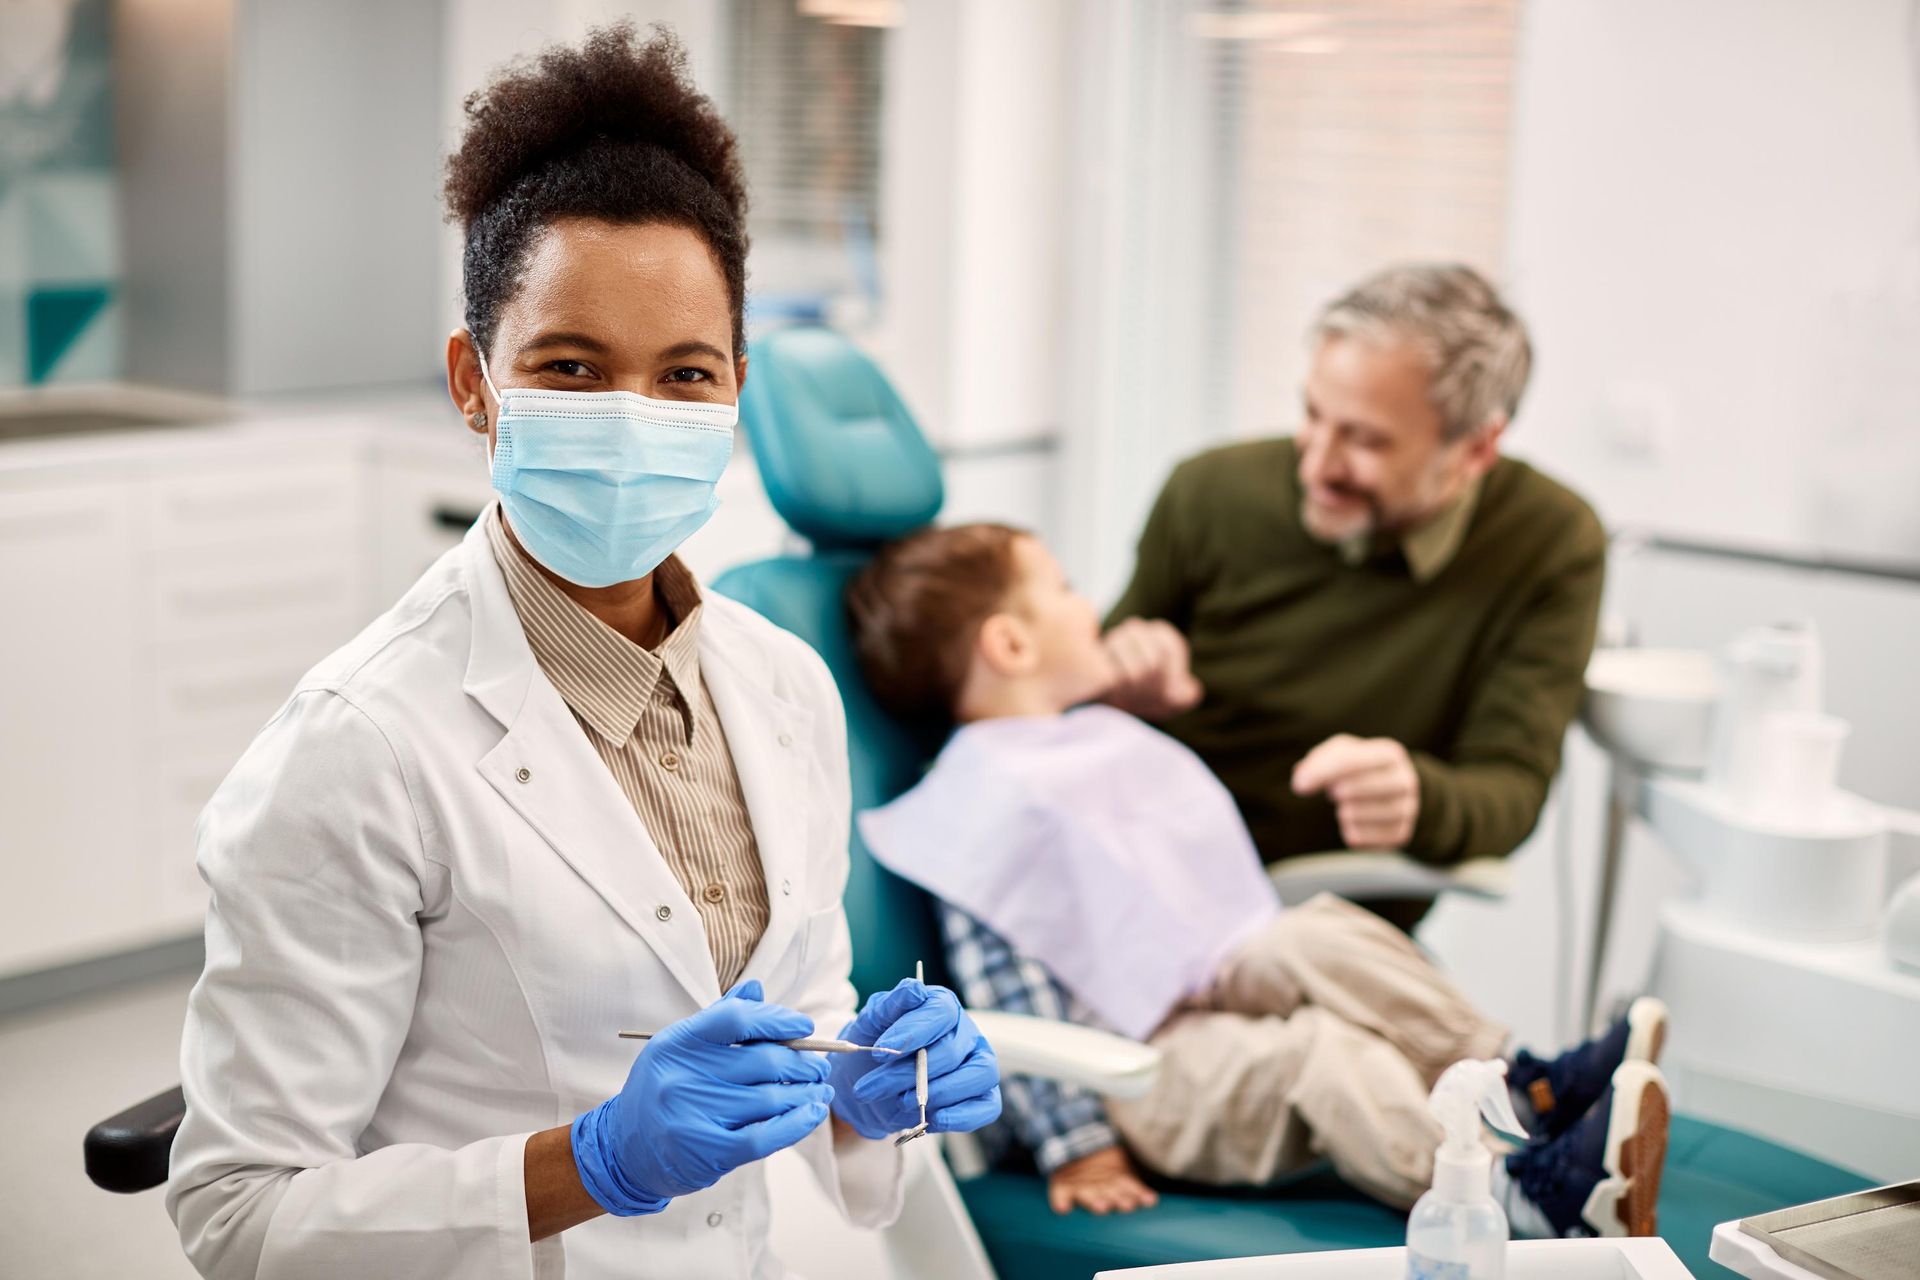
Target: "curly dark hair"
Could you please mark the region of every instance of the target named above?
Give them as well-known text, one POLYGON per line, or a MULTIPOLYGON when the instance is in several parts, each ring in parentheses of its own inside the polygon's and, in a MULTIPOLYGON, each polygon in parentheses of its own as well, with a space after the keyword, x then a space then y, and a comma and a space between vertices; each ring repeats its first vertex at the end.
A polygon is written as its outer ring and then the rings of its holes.
POLYGON ((539 233, 556 220, 579 217, 622 224, 665 223, 687 227, 704 238, 724 271, 731 305, 735 354, 744 351, 747 198, 734 135, 714 106, 691 82, 684 49, 671 31, 657 25, 643 43, 628 20, 592 31, 579 47, 552 46, 530 61, 519 61, 465 100, 466 128, 458 150, 447 159, 444 192, 448 218, 464 227, 463 277, 467 327, 482 352, 492 343, 499 309, 518 289, 527 254, 539 233))

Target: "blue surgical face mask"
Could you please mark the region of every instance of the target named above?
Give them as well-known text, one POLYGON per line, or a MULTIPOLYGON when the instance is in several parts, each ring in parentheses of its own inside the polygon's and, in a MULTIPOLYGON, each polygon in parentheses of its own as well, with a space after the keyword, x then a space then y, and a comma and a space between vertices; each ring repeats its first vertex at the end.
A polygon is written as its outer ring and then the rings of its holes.
POLYGON ((535 559, 561 577, 582 586, 601 587, 645 577, 707 520, 720 502, 714 489, 730 458, 738 413, 736 405, 660 400, 629 392, 576 392, 494 386, 482 354, 482 377, 500 405, 490 469, 492 482, 521 546, 535 559))

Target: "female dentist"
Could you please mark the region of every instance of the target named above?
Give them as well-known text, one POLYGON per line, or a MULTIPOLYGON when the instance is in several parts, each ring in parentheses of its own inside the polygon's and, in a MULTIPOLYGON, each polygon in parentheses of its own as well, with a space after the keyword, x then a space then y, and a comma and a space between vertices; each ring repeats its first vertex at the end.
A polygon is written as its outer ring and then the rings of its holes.
POLYGON ((205 972, 191 995, 182 1051, 188 1111, 174 1144, 167 1203, 194 1264, 208 1277, 775 1277, 761 1158, 795 1145, 852 1221, 878 1225, 898 1210, 901 1158, 884 1138, 917 1122, 912 1050, 929 1049, 931 1128, 971 1130, 999 1114, 994 1054, 948 991, 906 980, 853 1015, 848 927, 841 908, 850 812, 844 722, 832 678, 807 646, 738 605, 704 593, 671 552, 707 519, 731 444, 744 358, 745 199, 732 134, 690 82, 673 38, 613 27, 519 67, 467 101, 468 129, 445 179, 450 214, 465 227, 466 326, 448 344, 449 387, 470 428, 488 435, 497 505, 393 609, 307 675, 212 799, 199 825, 199 866, 212 891, 205 972), (818 1031, 907 1052, 806 1054, 777 1043, 818 1031), (621 1028, 660 1032, 636 1056, 621 1028))

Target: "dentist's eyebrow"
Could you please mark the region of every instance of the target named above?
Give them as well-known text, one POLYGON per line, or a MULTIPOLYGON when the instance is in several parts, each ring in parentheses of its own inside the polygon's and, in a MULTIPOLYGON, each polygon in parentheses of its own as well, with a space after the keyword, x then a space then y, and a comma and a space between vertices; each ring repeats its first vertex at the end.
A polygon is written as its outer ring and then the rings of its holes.
POLYGON ((576 332, 560 331, 541 334, 521 347, 518 354, 523 355, 555 347, 568 347, 604 356, 612 350, 605 342, 588 334, 576 332))
POLYGON ((659 358, 663 360, 679 359, 697 355, 703 355, 725 364, 731 360, 728 354, 708 343, 697 340, 689 340, 670 347, 659 353, 659 358))

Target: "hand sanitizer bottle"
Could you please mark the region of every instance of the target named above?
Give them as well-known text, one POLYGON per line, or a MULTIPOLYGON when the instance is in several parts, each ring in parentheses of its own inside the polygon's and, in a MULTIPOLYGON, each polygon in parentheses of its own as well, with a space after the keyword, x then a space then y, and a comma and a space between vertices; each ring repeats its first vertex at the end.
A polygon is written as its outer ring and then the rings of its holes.
POLYGON ((1435 1156, 1431 1188, 1414 1205, 1408 1221, 1406 1280, 1503 1280, 1510 1227, 1503 1209, 1491 1194, 1491 1155, 1481 1139, 1480 1116, 1497 1130, 1517 1138, 1525 1137, 1507 1094, 1505 1062, 1464 1060, 1446 1069, 1430 1094, 1430 1108, 1446 1134, 1435 1156))

